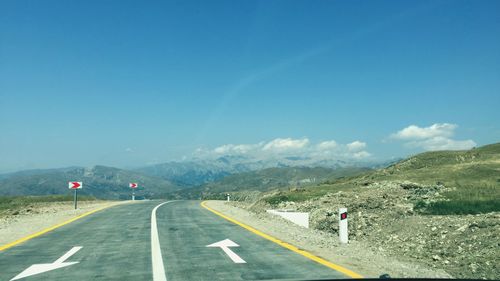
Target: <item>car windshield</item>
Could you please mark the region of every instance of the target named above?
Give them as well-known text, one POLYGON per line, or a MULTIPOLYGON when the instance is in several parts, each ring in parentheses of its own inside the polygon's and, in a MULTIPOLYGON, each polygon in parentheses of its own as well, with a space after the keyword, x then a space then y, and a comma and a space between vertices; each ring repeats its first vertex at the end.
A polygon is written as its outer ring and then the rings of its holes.
POLYGON ((181 1, 85 0, 0 0, 0 280, 324 280, 357 278, 500 279, 500 1, 490 0, 325 0, 181 1))

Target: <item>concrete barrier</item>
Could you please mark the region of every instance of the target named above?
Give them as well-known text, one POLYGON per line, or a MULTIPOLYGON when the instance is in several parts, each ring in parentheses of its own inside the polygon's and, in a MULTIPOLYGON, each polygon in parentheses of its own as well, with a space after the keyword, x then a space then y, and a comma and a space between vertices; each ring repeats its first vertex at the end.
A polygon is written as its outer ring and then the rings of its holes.
POLYGON ((301 212, 284 211, 280 210, 267 210, 267 212, 276 215, 283 217, 283 218, 292 222, 300 226, 307 228, 309 228, 309 213, 301 212))

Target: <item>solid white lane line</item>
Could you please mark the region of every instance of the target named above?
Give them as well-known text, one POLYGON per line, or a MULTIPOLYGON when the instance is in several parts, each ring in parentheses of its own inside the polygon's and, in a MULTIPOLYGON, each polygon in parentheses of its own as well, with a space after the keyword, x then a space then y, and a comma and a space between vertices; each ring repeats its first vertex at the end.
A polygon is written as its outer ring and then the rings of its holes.
POLYGON ((155 207, 152 211, 151 218, 151 250, 152 258, 153 280, 156 281, 167 281, 165 273, 164 265, 162 256, 161 251, 160 243, 158 234, 156 216, 156 212, 158 208, 165 204, 173 202, 174 201, 169 201, 160 204, 155 207))

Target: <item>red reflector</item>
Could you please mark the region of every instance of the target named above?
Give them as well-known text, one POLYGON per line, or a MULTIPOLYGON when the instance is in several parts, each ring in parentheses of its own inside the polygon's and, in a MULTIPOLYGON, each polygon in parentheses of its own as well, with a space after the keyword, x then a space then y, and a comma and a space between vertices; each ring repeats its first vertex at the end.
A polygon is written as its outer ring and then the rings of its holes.
POLYGON ((341 213, 340 217, 342 221, 343 220, 347 218, 347 213, 341 213))

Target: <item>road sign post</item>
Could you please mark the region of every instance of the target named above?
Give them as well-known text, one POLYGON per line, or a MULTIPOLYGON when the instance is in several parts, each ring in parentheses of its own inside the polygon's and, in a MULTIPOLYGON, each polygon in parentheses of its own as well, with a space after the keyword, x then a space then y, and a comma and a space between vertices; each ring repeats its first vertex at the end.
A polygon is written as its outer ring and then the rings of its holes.
POLYGON ((138 186, 138 183, 129 183, 129 186, 132 190, 132 201, 135 201, 135 190, 138 186))
POLYGON ((82 182, 69 182, 68 184, 68 188, 74 190, 74 208, 76 211, 77 207, 77 198, 78 200, 77 194, 77 190, 82 188, 82 182))
POLYGON ((347 208, 339 208, 339 236, 340 242, 344 244, 348 243, 348 229, 347 212, 347 208))
POLYGON ((74 189, 74 208, 76 211, 77 207, 77 190, 79 189, 74 189))

